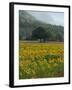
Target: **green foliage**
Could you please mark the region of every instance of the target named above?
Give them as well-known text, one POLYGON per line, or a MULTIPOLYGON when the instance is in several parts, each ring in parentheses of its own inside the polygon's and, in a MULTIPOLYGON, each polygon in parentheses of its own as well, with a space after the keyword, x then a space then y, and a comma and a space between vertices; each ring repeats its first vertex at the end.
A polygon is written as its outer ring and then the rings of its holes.
POLYGON ((46 40, 48 38, 48 34, 44 28, 40 27, 36 28, 32 33, 32 38, 30 39, 40 39, 41 42, 41 39, 46 40))

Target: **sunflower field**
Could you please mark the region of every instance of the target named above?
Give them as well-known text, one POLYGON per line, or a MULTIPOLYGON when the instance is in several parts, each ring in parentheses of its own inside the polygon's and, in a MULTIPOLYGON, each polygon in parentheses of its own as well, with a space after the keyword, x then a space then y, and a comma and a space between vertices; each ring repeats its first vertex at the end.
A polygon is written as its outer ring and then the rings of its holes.
POLYGON ((28 79, 43 78, 48 78, 59 77, 63 77, 64 75, 64 44, 62 42, 58 42, 57 44, 57 42, 43 43, 27 43, 20 41, 19 46, 19 79, 28 79))

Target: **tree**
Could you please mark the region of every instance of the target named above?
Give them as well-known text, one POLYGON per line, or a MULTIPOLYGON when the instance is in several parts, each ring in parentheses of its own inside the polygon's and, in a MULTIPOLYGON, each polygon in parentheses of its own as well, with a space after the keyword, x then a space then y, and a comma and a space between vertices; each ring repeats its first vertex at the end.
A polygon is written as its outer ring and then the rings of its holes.
POLYGON ((36 39, 34 40, 40 39, 40 41, 41 43, 43 39, 44 43, 45 41, 48 37, 48 35, 45 29, 41 27, 40 27, 36 28, 36 29, 32 31, 32 39, 36 39))
POLYGON ((58 41, 63 42, 64 40, 63 35, 59 32, 58 34, 57 32, 56 39, 58 41))

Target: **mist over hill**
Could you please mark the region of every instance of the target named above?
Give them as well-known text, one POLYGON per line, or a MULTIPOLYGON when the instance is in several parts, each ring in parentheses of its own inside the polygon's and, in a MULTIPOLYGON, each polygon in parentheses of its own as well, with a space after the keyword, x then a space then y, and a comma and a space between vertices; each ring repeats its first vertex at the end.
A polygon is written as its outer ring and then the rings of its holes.
POLYGON ((51 34, 52 35, 48 38, 51 38, 47 40, 58 41, 64 41, 64 27, 62 26, 54 25, 43 22, 40 21, 36 19, 36 18, 26 11, 22 10, 19 10, 19 39, 22 40, 27 40, 25 39, 29 40, 32 39, 30 40, 34 39, 31 37, 33 31, 39 27, 43 28, 46 32, 51 34))

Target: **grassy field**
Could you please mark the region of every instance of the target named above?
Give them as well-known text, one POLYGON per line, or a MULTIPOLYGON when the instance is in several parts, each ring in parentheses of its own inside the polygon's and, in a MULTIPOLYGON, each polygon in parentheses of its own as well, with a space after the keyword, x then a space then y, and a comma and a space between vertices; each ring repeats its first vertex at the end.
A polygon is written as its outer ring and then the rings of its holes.
POLYGON ((44 43, 27 43, 20 41, 19 48, 19 79, 25 79, 40 78, 46 78, 59 77, 63 77, 64 75, 64 45, 61 41, 61 44, 60 42, 56 43, 58 42, 44 43))

